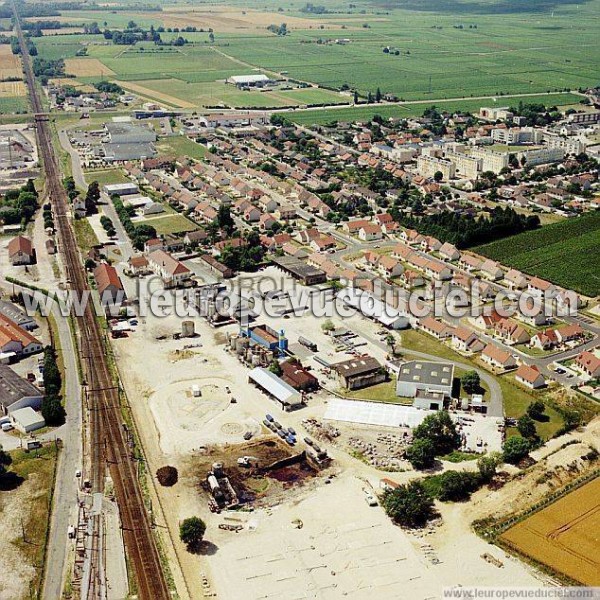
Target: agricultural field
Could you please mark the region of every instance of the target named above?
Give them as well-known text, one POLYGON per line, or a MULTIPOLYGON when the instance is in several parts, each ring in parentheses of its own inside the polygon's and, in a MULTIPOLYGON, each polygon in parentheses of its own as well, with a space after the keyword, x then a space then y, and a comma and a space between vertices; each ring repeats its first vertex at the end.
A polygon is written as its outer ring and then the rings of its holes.
POLYGON ((570 493, 511 528, 501 536, 502 541, 520 553, 537 561, 579 583, 590 586, 600 586, 600 543, 597 534, 600 528, 600 507, 597 502, 600 491, 600 477, 592 481, 570 493))
POLYGON ((507 266, 513 267, 532 275, 536 275, 566 288, 574 290, 586 296, 593 297, 600 295, 600 276, 598 272, 600 261, 600 212, 590 214, 553 224, 509 238, 475 248, 478 253, 498 261, 507 266))
MULTIPOLYGON (((554 6, 534 0, 524 9, 522 5, 502 4, 502 18, 498 18, 499 4, 468 0, 458 3, 451 0, 434 0, 430 3, 411 3, 411 8, 379 8, 376 3, 355 7, 328 1, 324 15, 301 11, 302 4, 249 3, 220 6, 197 6, 165 5, 162 11, 141 11, 138 5, 130 11, 64 11, 59 20, 78 26, 95 21, 110 28, 123 29, 131 19, 142 27, 198 27, 196 32, 184 33, 189 43, 181 47, 158 47, 146 42, 132 47, 113 45, 101 35, 73 34, 46 36, 35 41, 43 58, 73 58, 85 45, 89 58, 77 58, 77 68, 68 70, 89 84, 103 77, 141 85, 140 94, 180 108, 207 106, 278 107, 347 102, 348 98, 337 94, 342 86, 357 90, 362 97, 378 88, 403 100, 439 100, 536 93, 542 94, 595 85, 600 61, 600 22, 594 18, 600 8, 600 0, 554 6), (227 76, 263 72, 277 78, 288 78, 321 86, 294 91, 241 92, 222 83, 227 76), (275 35, 267 29, 268 25, 286 24, 288 35, 275 35), (209 41, 209 28, 214 35, 214 44, 209 41)), ((179 34, 163 32, 164 42, 179 34)))
POLYGON ((571 93, 556 93, 552 94, 540 94, 502 98, 489 97, 476 100, 472 99, 464 100, 432 100, 414 101, 396 104, 386 104, 348 107, 301 110, 289 114, 288 118, 296 123, 303 125, 322 125, 335 121, 367 121, 378 115, 384 118, 403 118, 421 116, 426 108, 434 105, 441 110, 451 112, 460 110, 466 112, 478 112, 480 107, 500 103, 504 105, 518 105, 519 101, 526 103, 541 103, 548 107, 552 106, 563 107, 579 102, 581 97, 571 93))

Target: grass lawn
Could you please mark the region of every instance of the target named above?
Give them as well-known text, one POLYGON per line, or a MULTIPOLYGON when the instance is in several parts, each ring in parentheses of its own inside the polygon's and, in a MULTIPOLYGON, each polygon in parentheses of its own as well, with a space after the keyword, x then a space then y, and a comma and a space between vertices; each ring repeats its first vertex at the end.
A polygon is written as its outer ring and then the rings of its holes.
MULTIPOLYGON (((502 391, 505 415, 509 417, 517 418, 523 415, 530 403, 539 398, 544 399, 545 391, 532 392, 519 385, 511 374, 496 377, 502 391)), ((401 334, 402 348, 428 353, 443 359, 455 360, 473 364, 473 368, 483 368, 471 360, 456 353, 451 349, 425 334, 414 330, 407 330, 401 334)), ((553 436, 562 426, 563 420, 559 412, 548 406, 546 412, 549 417, 549 422, 537 423, 538 432, 545 440, 553 436)), ((455 373, 460 376, 462 370, 458 369, 455 373)), ((486 390, 488 397, 490 390, 486 390)))
POLYGON ((87 182, 97 181, 101 187, 108 184, 130 183, 131 182, 120 169, 107 169, 105 170, 95 170, 85 171, 85 177, 87 182))
POLYGON ((374 401, 397 404, 412 405, 412 398, 401 398, 396 395, 396 381, 395 377, 387 381, 365 388, 357 390, 339 390, 340 394, 349 399, 374 401))
POLYGON ((208 151, 205 145, 199 144, 185 136, 179 135, 161 138, 160 138, 156 145, 159 154, 164 155, 172 155, 176 157, 186 156, 190 158, 198 160, 205 156, 208 151))
MULTIPOLYGON (((47 537, 58 450, 51 444, 35 451, 28 452, 17 450, 10 452, 12 463, 7 469, 23 480, 33 480, 35 487, 30 495, 24 499, 28 507, 23 512, 23 522, 25 534, 25 541, 21 538, 13 542, 19 550, 24 562, 33 567, 35 574, 30 584, 31 597, 37 597, 41 583, 46 549, 46 541, 47 537)), ((19 494, 19 487, 13 491, 2 491, 2 495, 19 494)))
POLYGON ((173 215, 165 216, 143 219, 145 220, 136 221, 136 225, 142 224, 150 225, 156 229, 157 234, 162 235, 183 232, 193 231, 199 229, 198 225, 197 225, 182 215, 175 214, 173 215))
POLYGON ((84 218, 85 219, 76 219, 72 221, 74 231, 78 245, 84 255, 88 253, 91 248, 99 244, 99 241, 93 229, 88 220, 84 218))

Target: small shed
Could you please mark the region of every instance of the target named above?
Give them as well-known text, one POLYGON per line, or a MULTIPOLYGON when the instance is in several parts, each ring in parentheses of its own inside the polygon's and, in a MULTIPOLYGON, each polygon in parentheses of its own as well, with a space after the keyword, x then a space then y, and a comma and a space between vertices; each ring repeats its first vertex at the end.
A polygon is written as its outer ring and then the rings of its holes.
POLYGON ((45 426, 45 421, 41 414, 35 411, 30 407, 27 407, 15 410, 10 413, 11 420, 15 428, 22 433, 26 434, 39 429, 45 426))

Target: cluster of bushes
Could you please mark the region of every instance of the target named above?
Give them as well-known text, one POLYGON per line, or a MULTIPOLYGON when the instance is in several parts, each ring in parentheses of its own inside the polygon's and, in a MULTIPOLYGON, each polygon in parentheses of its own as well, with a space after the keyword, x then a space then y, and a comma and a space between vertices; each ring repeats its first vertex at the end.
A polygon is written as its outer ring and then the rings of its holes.
POLYGON ((119 85, 115 83, 106 81, 102 81, 94 84, 97 90, 104 93, 121 94, 124 92, 123 88, 119 85))
POLYGON ((50 60, 38 57, 33 60, 32 68, 35 76, 40 77, 41 84, 46 86, 49 78, 64 77, 65 75, 65 63, 63 59, 54 59, 50 60))
POLYGON ((43 209, 44 229, 50 229, 54 230, 55 226, 50 202, 43 205, 43 209))
POLYGON ((8 190, 0 200, 0 219, 4 224, 9 225, 21 223, 24 227, 30 221, 38 207, 38 194, 35 188, 33 180, 29 179, 25 185, 20 188, 8 190))
POLYGON ((44 368, 43 375, 45 395, 42 401, 41 412, 47 424, 56 426, 61 425, 65 422, 66 414, 62 403, 61 394, 62 378, 57 363, 57 356, 55 350, 51 346, 47 346, 44 351, 44 368))
POLYGON ((103 214, 100 218, 100 222, 109 237, 112 237, 116 235, 116 232, 112 220, 104 215, 103 214))
POLYGON ((149 225, 143 224, 135 226, 130 217, 135 213, 133 207, 125 207, 125 206, 118 195, 113 195, 111 198, 123 227, 130 238, 135 248, 139 250, 143 249, 145 243, 150 239, 156 238, 157 234, 155 228, 149 225))
POLYGON ((459 448, 460 444, 460 438, 454 422, 447 411, 440 411, 428 415, 420 425, 413 430, 413 442, 407 449, 405 455, 413 467, 417 469, 430 469, 434 464, 436 456, 443 456, 459 448))

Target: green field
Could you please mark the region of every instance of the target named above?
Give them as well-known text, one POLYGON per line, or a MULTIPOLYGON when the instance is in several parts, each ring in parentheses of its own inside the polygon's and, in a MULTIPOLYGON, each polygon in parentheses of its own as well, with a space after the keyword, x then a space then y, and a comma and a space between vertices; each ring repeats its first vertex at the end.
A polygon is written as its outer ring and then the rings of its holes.
POLYGON ((200 159, 207 153, 208 149, 203 145, 197 143, 185 136, 179 135, 169 136, 171 137, 160 138, 156 145, 158 150, 161 155, 172 155, 176 157, 185 156, 195 159, 200 159))
POLYGON ((0 97, 0 114, 13 113, 24 113, 28 112, 29 106, 27 97, 7 96, 9 97, 0 97))
POLYGON ((600 292, 600 272, 598 266, 600 262, 600 211, 546 226, 540 229, 528 232, 475 248, 481 254, 532 275, 536 275, 566 288, 571 289, 590 297, 598 296, 600 292))
MULTIPOLYGON (((47 58, 72 57, 86 44, 89 57, 98 59, 116 74, 110 78, 137 83, 198 106, 217 105, 271 107, 348 101, 336 92, 344 85, 356 89, 363 97, 379 88, 404 100, 455 98, 555 92, 597 84, 600 67, 600 0, 558 3, 547 0, 493 2, 489 0, 433 0, 390 7, 389 3, 379 6, 378 2, 351 5, 329 0, 323 4, 329 13, 315 16, 300 10, 304 3, 266 2, 227 3, 239 7, 238 25, 232 26, 234 20, 213 15, 220 7, 213 5, 168 6, 168 10, 145 12, 137 5, 130 11, 62 11, 61 19, 80 24, 93 21, 122 29, 130 19, 143 26, 169 26, 176 8, 180 26, 190 23, 205 31, 183 34, 190 42, 182 47, 158 47, 145 42, 130 48, 106 43, 103 36, 76 34, 36 38, 40 56, 47 58), (219 83, 229 76, 259 71, 317 84, 323 88, 293 91, 241 92, 219 83), (273 24, 288 23, 288 36, 272 35, 265 27, 272 18, 273 24), (214 29, 215 44, 208 44, 208 25, 214 29), (264 20, 254 19, 262 11, 269 11, 264 20), (204 12, 206 20, 194 11, 204 12)), ((164 32, 163 41, 171 40, 176 34, 164 32)), ((81 78, 96 81, 97 75, 81 78)))
POLYGON ((456 111, 477 112, 480 107, 497 104, 506 105, 518 105, 519 101, 534 103, 542 103, 548 106, 564 106, 574 104, 580 101, 581 97, 570 93, 530 95, 505 98, 498 98, 496 103, 493 96, 482 100, 475 100, 447 101, 443 100, 419 101, 403 104, 387 104, 351 107, 304 110, 293 111, 287 115, 289 119, 301 125, 324 124, 334 121, 370 121, 376 114, 385 118, 403 118, 421 116, 427 107, 434 105, 445 111, 452 112, 456 111))
POLYGON ((155 228, 158 235, 164 235, 192 231, 197 230, 199 227, 182 215, 176 214, 170 214, 172 215, 147 218, 142 221, 136 222, 136 224, 142 224, 150 225, 155 228))

